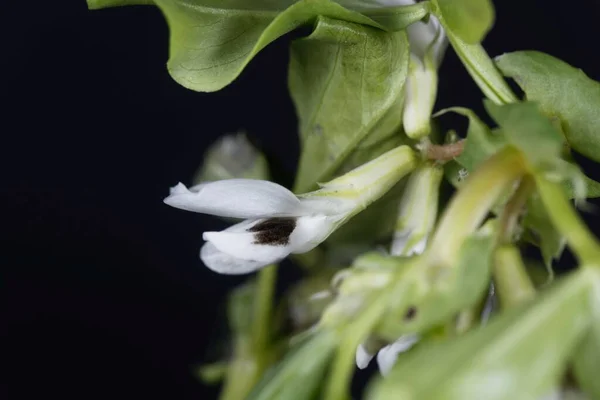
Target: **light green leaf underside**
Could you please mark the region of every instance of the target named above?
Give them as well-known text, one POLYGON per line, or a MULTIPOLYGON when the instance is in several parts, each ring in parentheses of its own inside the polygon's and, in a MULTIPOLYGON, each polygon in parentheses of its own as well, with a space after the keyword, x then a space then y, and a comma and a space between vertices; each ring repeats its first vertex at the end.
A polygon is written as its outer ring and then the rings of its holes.
POLYGON ((480 43, 491 28, 494 22, 495 15, 493 6, 490 0, 434 0, 450 31, 467 43, 472 44, 480 43))
POLYGON ((563 139, 560 133, 549 120, 540 112, 536 103, 528 102, 513 103, 504 105, 497 105, 487 99, 484 103, 487 111, 501 127, 504 136, 507 141, 522 151, 530 164, 535 167, 552 164, 560 155, 563 143, 563 139))
POLYGON ((590 282, 587 271, 578 271, 530 304, 505 312, 485 326, 456 339, 437 343, 431 342, 418 347, 413 351, 400 356, 396 365, 388 377, 378 381, 371 391, 373 400, 409 399, 430 400, 481 399, 495 400, 506 399, 521 400, 536 399, 553 389, 559 382, 571 351, 588 329, 591 310, 590 291, 590 282))
POLYGON ((496 58, 496 63, 505 76, 513 78, 525 92, 527 99, 538 102, 542 111, 551 117, 556 117, 560 118, 562 130, 570 146, 582 154, 596 161, 600 161, 600 135, 597 130, 600 125, 600 84, 586 76, 584 72, 558 59, 544 53, 533 51, 521 51, 502 55, 496 58))
POLYGON ((408 66, 409 46, 405 32, 388 33, 367 26, 320 17, 314 31, 308 38, 293 42, 288 76, 290 92, 296 108, 300 127, 301 153, 299 169, 295 186, 296 192, 304 192, 315 188, 317 183, 326 181, 334 175, 356 146, 366 142, 371 137, 383 140, 397 130, 401 121, 401 104, 408 66))
POLYGON ((517 99, 483 47, 479 44, 469 44, 452 32, 442 17, 440 21, 443 25, 450 43, 463 64, 472 78, 486 97, 498 104, 505 104, 517 101, 517 99))
MULTIPOLYGON (((356 11, 349 10, 332 1, 324 0, 277 1, 273 0, 252 1, 242 0, 155 0, 154 2, 163 12, 169 25, 171 34, 168 67, 171 76, 184 87, 197 91, 210 92, 219 90, 231 83, 259 51, 279 37, 301 26, 313 23, 320 16, 372 26, 381 29, 399 30, 411 23, 422 19, 428 12, 428 4, 419 4, 409 7, 396 7, 385 12, 381 10, 362 10, 366 14, 372 14, 372 19, 356 11)), ((88 4, 91 9, 130 4, 150 4, 144 0, 89 0, 88 4)))

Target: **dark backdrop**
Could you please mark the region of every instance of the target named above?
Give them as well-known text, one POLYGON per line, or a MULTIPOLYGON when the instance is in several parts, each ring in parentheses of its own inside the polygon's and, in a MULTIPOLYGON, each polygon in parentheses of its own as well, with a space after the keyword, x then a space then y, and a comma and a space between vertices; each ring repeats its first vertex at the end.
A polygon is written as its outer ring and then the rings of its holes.
MULTIPOLYGON (((88 12, 84 0, 2 1, 1 70, 1 166, 2 251, 0 283, 2 315, 0 321, 2 373, 0 399, 26 399, 36 395, 87 398, 140 398, 193 399, 215 396, 190 373, 194 364, 217 353, 209 338, 224 335, 217 320, 227 290, 246 278, 216 275, 202 266, 197 256, 203 230, 223 227, 216 218, 175 210, 161 203, 169 188, 179 181, 188 182, 200 163, 205 147, 220 135, 243 128, 257 139, 277 167, 278 178, 289 185, 298 155, 294 110, 286 90, 287 38, 272 44, 253 61, 238 80, 221 92, 210 94, 195 93, 178 86, 166 73, 168 31, 159 10, 149 7, 134 7, 88 12)), ((535 49, 548 52, 582 68, 591 78, 600 79, 600 61, 597 56, 600 7, 594 0, 571 2, 505 0, 496 2, 498 25, 484 42, 491 55, 519 49, 535 49)), ((481 95, 450 50, 442 67, 439 107, 455 105, 479 106, 481 95)))

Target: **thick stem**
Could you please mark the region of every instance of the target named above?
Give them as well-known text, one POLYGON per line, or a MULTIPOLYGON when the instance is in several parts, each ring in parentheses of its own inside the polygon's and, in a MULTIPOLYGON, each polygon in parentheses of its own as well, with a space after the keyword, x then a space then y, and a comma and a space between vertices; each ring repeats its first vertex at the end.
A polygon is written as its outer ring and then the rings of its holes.
POLYGON ((494 155, 481 165, 465 182, 451 200, 444 213, 431 243, 430 254, 434 258, 434 262, 444 265, 452 265, 457 259, 462 244, 466 237, 474 232, 487 215, 494 204, 516 180, 520 178, 526 170, 524 162, 519 152, 511 147, 508 147, 494 155))
POLYGON ((494 255, 493 276, 500 303, 503 309, 509 308, 514 306, 535 296, 535 289, 529 277, 526 272, 520 253, 517 247, 512 245, 503 245, 496 249, 494 255))
POLYGON ((600 245, 568 200, 560 184, 552 182, 539 174, 535 174, 536 185, 542 201, 550 218, 557 229, 566 238, 567 242, 578 258, 581 264, 588 265, 598 264, 600 261, 600 245))
POLYGON ((255 353, 262 353, 268 347, 272 325, 272 317, 273 299, 275 288, 277 272, 277 265, 270 265, 260 270, 258 274, 258 283, 256 289, 254 308, 254 317, 252 333, 253 339, 253 349, 255 353))

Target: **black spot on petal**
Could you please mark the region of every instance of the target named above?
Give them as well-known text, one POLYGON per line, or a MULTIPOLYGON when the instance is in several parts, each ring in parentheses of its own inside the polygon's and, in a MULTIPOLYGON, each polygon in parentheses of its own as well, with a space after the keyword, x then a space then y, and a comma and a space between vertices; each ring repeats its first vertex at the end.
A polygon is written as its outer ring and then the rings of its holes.
POLYGON ((404 320, 407 321, 409 321, 415 318, 417 314, 417 308, 413 306, 412 306, 408 308, 404 316, 404 320))
POLYGON ((284 246, 289 243, 289 238, 296 226, 296 218, 271 218, 259 222, 247 230, 255 233, 255 239, 254 244, 284 246))

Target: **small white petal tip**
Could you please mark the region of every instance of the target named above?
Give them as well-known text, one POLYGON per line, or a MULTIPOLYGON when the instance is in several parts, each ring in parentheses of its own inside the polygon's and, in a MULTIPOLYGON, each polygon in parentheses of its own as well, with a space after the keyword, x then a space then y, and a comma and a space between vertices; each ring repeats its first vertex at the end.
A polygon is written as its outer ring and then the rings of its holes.
POLYGON ((189 191, 185 185, 180 182, 178 184, 170 188, 170 195, 176 195, 180 194, 189 193, 189 191))
POLYGON ((368 365, 374 356, 373 354, 369 353, 366 349, 363 344, 362 344, 357 347, 355 358, 356 358, 356 364, 359 369, 365 369, 368 365))
POLYGON ((418 335, 413 334, 409 334, 400 337, 397 341, 381 349, 377 355, 377 361, 381 375, 385 376, 389 373, 395 364, 399 354, 405 352, 414 346, 420 339, 418 335))

